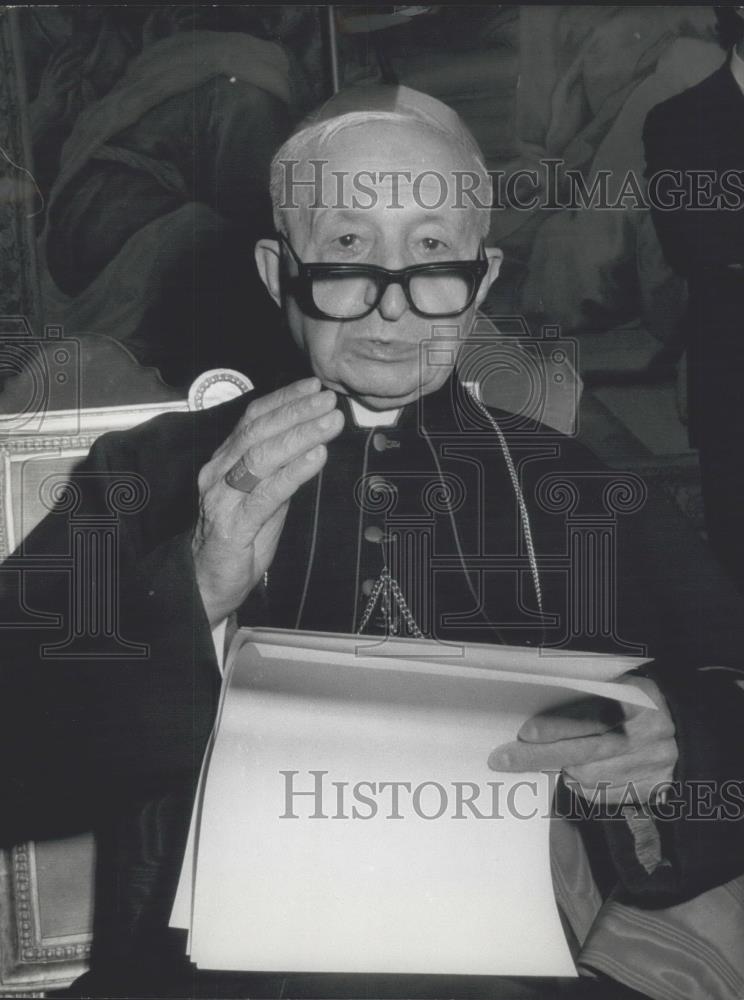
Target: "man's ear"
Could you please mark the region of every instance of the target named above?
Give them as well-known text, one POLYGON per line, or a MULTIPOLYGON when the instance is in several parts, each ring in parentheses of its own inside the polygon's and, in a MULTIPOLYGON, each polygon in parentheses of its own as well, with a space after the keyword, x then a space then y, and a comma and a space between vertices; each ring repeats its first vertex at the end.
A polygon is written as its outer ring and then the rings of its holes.
POLYGON ((503 252, 499 248, 491 247, 485 247, 485 253, 488 263, 488 269, 481 283, 475 302, 476 307, 479 307, 486 296, 491 286, 498 276, 504 256, 503 252))
POLYGON ((254 253, 257 269, 261 279, 275 303, 281 308, 280 267, 281 252, 279 243, 275 240, 261 239, 256 244, 254 253))

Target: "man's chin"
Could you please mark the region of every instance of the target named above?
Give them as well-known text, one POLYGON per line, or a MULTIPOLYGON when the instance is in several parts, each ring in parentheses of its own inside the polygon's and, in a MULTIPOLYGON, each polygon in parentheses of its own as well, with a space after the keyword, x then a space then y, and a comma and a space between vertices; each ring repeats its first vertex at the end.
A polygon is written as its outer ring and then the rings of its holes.
POLYGON ((363 372, 350 368, 347 372, 339 373, 337 380, 325 382, 329 387, 348 395, 369 409, 381 411, 396 409, 416 401, 420 397, 436 390, 445 382, 451 370, 425 368, 422 372, 419 364, 406 366, 407 372, 401 364, 395 372, 386 367, 382 372, 373 370, 373 365, 363 372))
POLYGON ((349 388, 349 395, 363 405, 369 409, 381 411, 396 409, 409 404, 439 388, 446 379, 438 379, 427 382, 417 382, 412 386, 394 388, 389 386, 369 388, 365 387, 355 388, 349 388))
POLYGON ((383 411, 398 409, 417 400, 423 392, 417 388, 416 390, 408 394, 400 396, 383 396, 351 392, 350 391, 349 396, 370 410, 383 411))

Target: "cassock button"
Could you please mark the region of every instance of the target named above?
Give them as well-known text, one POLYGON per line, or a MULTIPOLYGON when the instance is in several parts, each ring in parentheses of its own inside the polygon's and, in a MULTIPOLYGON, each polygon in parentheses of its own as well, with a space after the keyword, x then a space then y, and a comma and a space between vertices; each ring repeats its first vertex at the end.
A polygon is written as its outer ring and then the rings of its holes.
POLYGON ((366 481, 367 489, 372 491, 377 490, 392 490, 392 487, 383 476, 373 474, 367 477, 366 481))
POLYGON ((385 535, 382 529, 377 526, 370 526, 365 529, 364 534, 365 541, 366 540, 373 543, 380 543, 384 541, 385 535))
POLYGON ((381 432, 377 432, 373 435, 372 444, 376 451, 381 452, 389 448, 394 448, 399 447, 400 443, 398 441, 391 439, 385 434, 381 432))
POLYGON ((368 578, 363 581, 362 586, 362 592, 364 596, 369 597, 373 591, 376 581, 372 578, 368 578))

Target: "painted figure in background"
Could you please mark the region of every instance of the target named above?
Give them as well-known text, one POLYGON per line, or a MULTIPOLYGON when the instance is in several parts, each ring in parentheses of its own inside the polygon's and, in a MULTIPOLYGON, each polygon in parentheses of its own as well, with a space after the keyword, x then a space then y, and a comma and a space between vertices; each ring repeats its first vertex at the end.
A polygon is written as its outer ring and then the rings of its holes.
POLYGON ((59 171, 51 186, 39 251, 47 321, 63 323, 68 332, 106 334, 124 343, 142 364, 156 366, 169 385, 186 386, 198 372, 219 364, 245 369, 259 385, 270 339, 259 345, 243 335, 246 314, 270 324, 269 300, 247 263, 254 240, 272 230, 267 188, 269 159, 290 128, 293 112, 290 62, 285 47, 268 39, 261 8, 195 8, 184 4, 147 9, 136 32, 137 11, 126 20, 127 32, 115 29, 106 12, 92 10, 46 66, 32 110, 36 150, 45 164, 44 182, 58 157, 59 171), (92 62, 99 70, 94 82, 87 68, 92 62), (105 41, 107 59, 97 58, 105 41), (53 116, 61 123, 57 129, 49 127, 53 116))
MULTIPOLYGON (((27 87, 29 95, 29 119, 36 179, 46 199, 58 172, 62 148, 81 112, 107 94, 124 72, 128 63, 140 49, 143 24, 147 16, 146 10, 112 9, 90 6, 85 8, 37 9, 29 7, 21 15, 27 87)), ((39 224, 43 224, 44 212, 38 215, 39 224)))

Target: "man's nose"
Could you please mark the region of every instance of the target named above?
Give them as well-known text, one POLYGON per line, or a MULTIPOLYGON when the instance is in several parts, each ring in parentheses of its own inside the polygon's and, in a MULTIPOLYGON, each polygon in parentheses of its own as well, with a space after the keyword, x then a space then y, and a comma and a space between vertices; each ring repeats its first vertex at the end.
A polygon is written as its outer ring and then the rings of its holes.
POLYGON ((408 305, 404 291, 402 287, 399 283, 391 283, 387 287, 378 306, 378 310, 380 314, 386 321, 393 322, 397 321, 408 309, 408 305))

